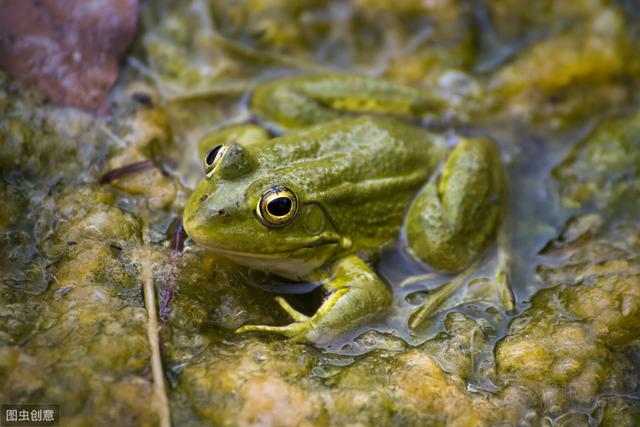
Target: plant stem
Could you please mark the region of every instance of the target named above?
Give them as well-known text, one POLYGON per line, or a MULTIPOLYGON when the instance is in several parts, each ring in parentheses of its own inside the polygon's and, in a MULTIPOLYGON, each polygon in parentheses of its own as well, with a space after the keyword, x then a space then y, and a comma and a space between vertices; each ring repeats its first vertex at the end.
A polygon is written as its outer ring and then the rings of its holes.
POLYGON ((159 339, 159 328, 156 307, 156 300, 155 291, 153 283, 152 270, 150 260, 152 256, 143 254, 140 259, 142 269, 141 274, 143 285, 145 304, 147 311, 147 334, 151 349, 151 362, 153 386, 154 398, 157 408, 161 427, 171 427, 170 411, 165 387, 159 339))

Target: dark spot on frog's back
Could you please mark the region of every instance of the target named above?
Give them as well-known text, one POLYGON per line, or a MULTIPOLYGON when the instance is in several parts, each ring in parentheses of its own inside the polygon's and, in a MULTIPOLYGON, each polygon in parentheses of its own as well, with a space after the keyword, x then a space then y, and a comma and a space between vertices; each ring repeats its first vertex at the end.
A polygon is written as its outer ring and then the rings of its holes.
POLYGON ((208 196, 209 195, 204 194, 206 195, 202 195, 200 198, 200 202, 203 202, 207 200, 208 196))

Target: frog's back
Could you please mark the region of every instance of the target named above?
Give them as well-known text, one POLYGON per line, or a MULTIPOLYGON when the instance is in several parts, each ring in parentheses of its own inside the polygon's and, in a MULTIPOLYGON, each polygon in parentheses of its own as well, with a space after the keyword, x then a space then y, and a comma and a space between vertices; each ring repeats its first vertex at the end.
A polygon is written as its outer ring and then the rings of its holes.
POLYGON ((407 207, 420 187, 426 182, 447 150, 445 139, 417 127, 393 119, 372 117, 359 117, 342 119, 297 131, 261 144, 256 153, 262 169, 295 185, 300 191, 301 203, 319 203, 338 232, 352 240, 355 250, 375 249, 396 236, 407 207))

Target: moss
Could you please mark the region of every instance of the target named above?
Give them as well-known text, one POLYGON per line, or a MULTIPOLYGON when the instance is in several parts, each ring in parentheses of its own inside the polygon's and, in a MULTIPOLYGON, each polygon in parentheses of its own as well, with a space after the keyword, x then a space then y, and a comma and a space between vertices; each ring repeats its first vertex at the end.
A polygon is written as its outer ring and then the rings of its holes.
MULTIPOLYGON (((598 241, 619 241, 615 234, 608 237, 602 237, 569 249, 568 264, 574 267, 568 271, 565 266, 547 267, 563 271, 559 275, 547 274, 543 276, 549 288, 541 291, 533 297, 530 309, 511 323, 509 333, 499 344, 496 350, 496 361, 499 374, 520 379, 542 397, 546 410, 553 414, 560 414, 573 405, 590 405, 601 392, 616 390, 619 394, 627 392, 626 384, 633 383, 637 374, 629 371, 630 360, 620 356, 614 349, 625 348, 638 339, 640 316, 640 265, 637 258, 628 259, 623 251, 621 258, 609 259, 611 255, 598 249, 598 241)), ((629 239, 630 245, 619 249, 635 250, 633 239, 629 239)), ((623 227, 618 232, 630 233, 630 229, 623 227)), ((637 237, 638 230, 633 231, 637 237)))
POLYGON ((553 177, 558 181, 563 204, 572 208, 579 208, 591 202, 601 209, 611 210, 622 209, 637 209, 636 201, 640 198, 640 182, 637 178, 640 174, 640 114, 635 113, 630 115, 606 119, 597 124, 594 129, 568 152, 565 157, 553 170, 553 177))
POLYGON ((390 78, 412 84, 425 84, 432 83, 425 78, 431 74, 441 75, 439 71, 451 69, 462 70, 469 70, 475 62, 477 52, 473 37, 477 37, 472 8, 469 2, 456 0, 432 2, 426 2, 409 0, 393 2, 377 1, 354 1, 357 12, 362 13, 369 21, 387 22, 406 44, 406 49, 395 49, 391 51, 388 70, 385 75, 390 78))
POLYGON ((631 59, 636 48, 620 10, 603 6, 587 18, 551 37, 543 38, 518 53, 516 57, 497 71, 492 77, 490 82, 497 109, 506 110, 508 114, 534 121, 543 121, 550 126, 564 126, 595 113, 630 104, 633 100, 632 92, 627 89, 627 79, 637 73, 638 63, 631 59))
POLYGON ((621 397, 613 397, 615 398, 604 399, 603 403, 604 409, 602 417, 601 425, 605 427, 624 426, 624 427, 637 425, 640 421, 640 406, 632 399, 621 397))
POLYGON ((595 15, 608 5, 608 0, 581 0, 569 2, 558 2, 551 0, 541 0, 523 7, 521 3, 516 0, 493 0, 487 4, 490 21, 497 34, 503 41, 511 42, 529 38, 537 35, 541 32, 551 32, 560 28, 577 24, 595 15))
MULTIPOLYGON (((151 385, 148 379, 149 347, 146 335, 146 311, 141 307, 140 286, 136 276, 135 260, 129 254, 129 247, 143 244, 140 219, 115 206, 117 198, 111 189, 81 183, 96 172, 98 160, 108 149, 109 142, 100 129, 100 123, 93 123, 83 114, 40 104, 26 97, 13 94, 9 99, 11 111, 0 118, 0 132, 4 137, 2 178, 4 188, 10 189, 8 204, 20 206, 20 214, 15 214, 15 206, 7 211, 9 240, 16 272, 41 270, 40 278, 15 276, 12 282, 3 281, 0 303, 0 335, 2 351, 0 374, 0 396, 3 401, 19 403, 60 403, 65 425, 156 425, 155 411, 147 404, 151 398, 151 385)), ((3 274, 12 272, 3 266, 3 274)))

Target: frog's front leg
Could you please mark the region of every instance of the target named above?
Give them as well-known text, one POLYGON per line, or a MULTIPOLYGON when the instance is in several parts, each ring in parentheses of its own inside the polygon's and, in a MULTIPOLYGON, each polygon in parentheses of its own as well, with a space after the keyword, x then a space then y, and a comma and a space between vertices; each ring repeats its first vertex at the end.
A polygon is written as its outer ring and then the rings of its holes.
POLYGON ((336 262, 332 268, 332 273, 327 281, 323 285, 330 293, 314 315, 310 317, 298 312, 282 298, 275 299, 295 321, 287 326, 246 325, 238 329, 236 333, 253 331, 278 333, 298 342, 321 344, 329 341, 345 332, 352 330, 368 322, 391 304, 392 294, 390 289, 363 260, 355 256, 348 256, 336 262))

